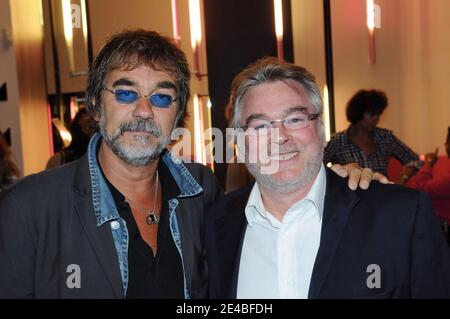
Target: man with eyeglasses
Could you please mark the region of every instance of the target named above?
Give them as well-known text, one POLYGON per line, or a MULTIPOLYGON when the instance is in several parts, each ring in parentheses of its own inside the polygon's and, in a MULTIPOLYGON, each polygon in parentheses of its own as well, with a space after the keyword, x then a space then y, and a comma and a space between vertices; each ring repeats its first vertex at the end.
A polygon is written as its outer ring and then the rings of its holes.
POLYGON ((223 194, 211 170, 199 164, 184 164, 165 148, 169 143, 172 131, 184 124, 190 92, 190 72, 184 53, 168 39, 152 31, 137 30, 123 32, 112 36, 99 53, 90 69, 87 90, 87 100, 90 108, 97 113, 100 132, 91 139, 87 155, 80 160, 60 168, 26 178, 14 188, 5 192, 0 199, 0 297, 15 298, 203 298, 208 296, 208 271, 202 237, 205 208, 223 194))
POLYGON ((227 195, 225 201, 214 208, 215 215, 210 222, 217 239, 208 243, 217 254, 210 259, 211 279, 222 284, 220 297, 227 298, 405 298, 450 297, 450 252, 437 223, 430 201, 424 194, 395 185, 382 185, 376 182, 367 190, 350 191, 342 180, 322 163, 325 143, 321 96, 313 76, 304 68, 288 63, 280 63, 274 58, 265 58, 251 65, 237 75, 232 84, 230 103, 233 107, 233 126, 245 132, 245 137, 239 144, 239 152, 256 182, 252 185, 227 195), (255 146, 263 151, 255 158, 255 146), (269 167, 273 170, 269 174, 263 171, 269 167))

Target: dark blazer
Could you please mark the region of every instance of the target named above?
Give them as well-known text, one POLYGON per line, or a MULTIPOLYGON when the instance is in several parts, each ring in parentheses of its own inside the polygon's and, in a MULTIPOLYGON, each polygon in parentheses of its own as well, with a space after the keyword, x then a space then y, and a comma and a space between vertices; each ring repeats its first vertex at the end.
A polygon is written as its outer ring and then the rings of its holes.
MULTIPOLYGON (((374 181, 368 190, 351 191, 347 186, 347 180, 339 177, 327 168, 327 183, 320 244, 312 275, 309 292, 309 298, 416 298, 441 297, 450 298, 450 251, 439 227, 430 202, 425 194, 396 185, 382 185, 374 181), (381 288, 369 288, 367 284, 368 277, 375 272, 367 266, 374 264, 380 266, 381 288)), ((218 297, 227 298, 236 298, 238 273, 243 242, 247 224, 245 214, 245 207, 253 184, 226 196, 225 201, 221 203, 225 209, 216 209, 214 228, 215 235, 214 250, 210 263, 212 270, 211 277, 218 287, 218 297)))
MULTIPOLYGON (((87 158, 85 157, 68 165, 27 177, 9 189, 0 193, 0 298, 123 298, 122 282, 117 254, 109 223, 97 227, 92 197, 92 191, 87 158), (69 288, 67 283, 77 283, 72 275, 77 269, 70 265, 79 265, 81 288, 69 288)), ((206 252, 203 243, 204 232, 203 225, 204 208, 218 196, 223 196, 221 188, 217 186, 217 181, 209 169, 200 164, 185 164, 192 176, 203 188, 203 192, 199 195, 180 198, 176 211, 182 246, 183 264, 186 274, 186 286, 192 298, 204 298, 208 296, 208 268, 206 264, 206 252)))

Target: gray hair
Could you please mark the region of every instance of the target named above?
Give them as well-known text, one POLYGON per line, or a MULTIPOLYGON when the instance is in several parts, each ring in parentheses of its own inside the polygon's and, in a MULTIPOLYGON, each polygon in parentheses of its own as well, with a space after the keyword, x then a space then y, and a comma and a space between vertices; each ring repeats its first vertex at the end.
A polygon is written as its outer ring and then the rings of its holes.
MULTIPOLYGON (((258 85, 268 82, 292 80, 300 84, 307 92, 311 104, 314 108, 316 112, 322 114, 323 106, 322 100, 319 89, 315 81, 315 77, 310 72, 304 68, 291 63, 283 62, 279 63, 276 57, 265 57, 250 65, 236 76, 233 81, 231 87, 230 101, 229 102, 233 109, 232 124, 234 128, 240 128, 239 124, 242 111, 242 100, 249 89, 258 85)), ((319 126, 322 136, 324 133, 324 129, 322 119, 318 118, 319 126)))
POLYGON ((88 106, 94 112, 100 112, 101 97, 104 87, 104 80, 109 72, 116 70, 126 70, 128 71, 143 65, 148 66, 156 70, 165 72, 169 74, 175 82, 177 98, 179 107, 176 118, 176 126, 180 127, 184 126, 187 115, 187 104, 190 97, 190 74, 189 67, 184 53, 169 39, 153 31, 138 29, 136 30, 128 30, 112 35, 103 47, 90 67, 86 92, 86 98, 88 106))

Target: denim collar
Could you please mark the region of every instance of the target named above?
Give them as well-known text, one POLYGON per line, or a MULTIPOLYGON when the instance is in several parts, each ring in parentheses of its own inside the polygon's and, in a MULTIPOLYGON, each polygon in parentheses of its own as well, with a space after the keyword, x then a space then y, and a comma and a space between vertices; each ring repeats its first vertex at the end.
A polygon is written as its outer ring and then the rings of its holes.
MULTIPOLYGON (((102 175, 97 158, 97 151, 102 139, 101 133, 97 133, 92 138, 88 147, 88 155, 89 171, 91 180, 93 205, 95 212, 97 224, 98 227, 102 225, 106 222, 120 217, 112 195, 106 182, 102 175)), ((180 190, 180 194, 176 197, 181 198, 194 196, 203 192, 202 188, 190 173, 186 167, 178 157, 168 151, 164 151, 161 158, 166 165, 180 190)))

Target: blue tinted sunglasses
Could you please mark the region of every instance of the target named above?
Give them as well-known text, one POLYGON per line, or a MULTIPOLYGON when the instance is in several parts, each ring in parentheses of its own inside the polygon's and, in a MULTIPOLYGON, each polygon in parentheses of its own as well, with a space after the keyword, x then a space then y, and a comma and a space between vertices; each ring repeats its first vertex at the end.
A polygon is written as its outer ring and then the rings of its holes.
POLYGON ((176 99, 171 96, 172 95, 160 93, 155 93, 149 96, 147 95, 142 95, 135 91, 131 90, 120 89, 112 90, 105 88, 103 90, 113 93, 117 102, 123 104, 132 104, 136 102, 140 97, 144 97, 148 99, 153 106, 160 108, 166 108, 170 106, 176 99))

